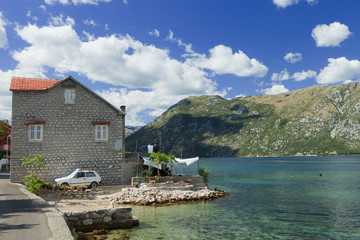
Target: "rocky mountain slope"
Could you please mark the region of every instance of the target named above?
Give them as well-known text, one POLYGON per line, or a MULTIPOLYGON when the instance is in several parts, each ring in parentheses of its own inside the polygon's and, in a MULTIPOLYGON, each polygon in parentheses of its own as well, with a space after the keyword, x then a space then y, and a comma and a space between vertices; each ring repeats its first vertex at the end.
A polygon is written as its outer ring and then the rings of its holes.
POLYGON ((182 149, 183 157, 194 156, 210 157, 241 156, 274 156, 307 155, 356 154, 360 154, 360 85, 356 82, 334 86, 317 86, 277 95, 263 95, 237 98, 230 100, 226 100, 218 96, 211 96, 189 97, 174 105, 159 117, 127 138, 126 142, 128 151, 135 151, 136 141, 139 151, 144 151, 147 145, 161 141, 161 151, 179 156, 182 149))

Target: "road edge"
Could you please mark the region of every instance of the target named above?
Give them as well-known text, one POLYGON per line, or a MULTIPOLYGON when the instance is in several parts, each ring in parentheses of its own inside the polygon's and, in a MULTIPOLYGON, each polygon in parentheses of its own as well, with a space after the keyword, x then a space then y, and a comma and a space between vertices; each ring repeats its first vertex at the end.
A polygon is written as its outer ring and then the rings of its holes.
POLYGON ((42 209, 48 220, 48 224, 53 236, 49 239, 47 240, 72 240, 74 239, 66 222, 64 218, 64 215, 51 205, 46 202, 45 200, 38 196, 26 190, 24 186, 22 184, 16 183, 10 183, 18 186, 20 191, 26 195, 31 199, 37 201, 41 203, 45 206, 48 206, 42 209))

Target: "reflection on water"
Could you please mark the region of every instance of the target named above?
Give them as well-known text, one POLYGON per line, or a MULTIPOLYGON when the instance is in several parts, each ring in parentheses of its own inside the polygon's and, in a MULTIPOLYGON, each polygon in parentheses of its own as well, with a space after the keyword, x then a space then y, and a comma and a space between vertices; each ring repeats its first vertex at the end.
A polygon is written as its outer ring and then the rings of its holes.
MULTIPOLYGON (((140 226, 132 229, 112 231, 109 239, 120 237, 124 239, 360 239, 360 187, 359 183, 360 175, 360 164, 359 157, 352 156, 348 157, 309 157, 275 158, 235 158, 201 159, 201 165, 205 166, 211 170, 209 186, 213 188, 217 187, 230 193, 229 197, 206 202, 157 207, 133 207, 133 214, 139 218, 140 226)), ((196 172, 197 165, 185 170, 190 174, 196 172)))

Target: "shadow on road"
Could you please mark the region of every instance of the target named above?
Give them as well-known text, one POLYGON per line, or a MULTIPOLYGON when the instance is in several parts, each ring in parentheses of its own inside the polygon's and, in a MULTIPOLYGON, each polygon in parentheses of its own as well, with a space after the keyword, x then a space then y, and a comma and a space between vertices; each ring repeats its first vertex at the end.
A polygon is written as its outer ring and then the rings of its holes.
POLYGON ((37 203, 36 201, 29 199, 22 199, 18 200, 16 199, 12 199, 10 200, 0 200, 0 206, 2 206, 0 209, 0 219, 8 218, 12 216, 17 213, 32 212, 43 212, 42 208, 45 208, 49 206, 47 203, 37 203))
MULTIPOLYGON (((16 230, 21 229, 21 230, 25 229, 29 229, 34 227, 35 225, 39 225, 37 224, 26 224, 12 225, 4 224, 0 224, 0 232, 8 230, 16 230)), ((26 239, 26 237, 23 238, 26 239)))

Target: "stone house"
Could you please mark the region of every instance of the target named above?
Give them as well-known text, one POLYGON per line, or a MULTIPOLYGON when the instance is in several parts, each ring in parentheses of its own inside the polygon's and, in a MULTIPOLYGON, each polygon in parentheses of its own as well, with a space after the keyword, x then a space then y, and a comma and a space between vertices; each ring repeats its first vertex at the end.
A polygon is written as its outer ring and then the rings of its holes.
POLYGON ((136 160, 125 159, 125 105, 118 109, 88 88, 70 76, 62 80, 13 77, 11 83, 10 89, 13 93, 12 106, 12 141, 11 182, 19 182, 34 169, 21 165, 23 157, 43 153, 47 164, 45 168, 37 171, 41 178, 51 182, 56 178, 66 176, 77 168, 91 168, 97 171, 102 178, 102 185, 130 184, 131 178, 136 175, 137 164, 136 160))

